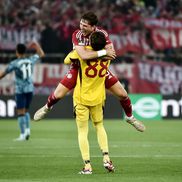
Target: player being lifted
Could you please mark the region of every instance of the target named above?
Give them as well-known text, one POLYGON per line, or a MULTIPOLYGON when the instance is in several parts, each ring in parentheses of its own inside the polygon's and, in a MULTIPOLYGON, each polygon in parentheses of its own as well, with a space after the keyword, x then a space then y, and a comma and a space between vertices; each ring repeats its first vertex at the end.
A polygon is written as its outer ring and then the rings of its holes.
MULTIPOLYGON (((85 60, 89 60, 94 58, 103 57, 114 59, 116 56, 112 43, 107 32, 101 28, 97 27, 98 19, 96 15, 92 12, 88 12, 81 17, 80 24, 80 28, 73 33, 72 38, 73 47, 77 52, 81 59, 85 60), (96 32, 103 32, 106 38, 106 45, 104 50, 94 51, 95 50, 90 51, 86 50, 85 46, 90 45, 90 41, 89 38, 91 33, 96 32)), ((72 62, 71 67, 69 71, 61 81, 55 90, 48 98, 46 105, 41 108, 36 112, 34 116, 34 120, 36 121, 40 120, 45 117, 48 112, 52 109, 52 106, 65 96, 69 91, 75 87, 79 66, 76 62, 72 62)), ((133 126, 139 131, 141 132, 145 131, 145 127, 142 122, 138 121, 132 114, 132 108, 131 101, 127 93, 120 82, 116 76, 114 76, 108 69, 105 84, 105 88, 109 90, 112 94, 118 98, 126 116, 125 117, 127 122, 133 126)))
POLYGON ((28 45, 29 48, 34 48, 36 51, 38 53, 32 56, 28 57, 25 56, 26 48, 27 47, 23 44, 18 44, 16 47, 16 53, 17 59, 13 60, 7 67, 4 71, 0 72, 0 79, 4 77, 8 74, 13 71, 15 72, 15 96, 18 119, 18 121, 20 130, 20 134, 19 138, 15 139, 18 141, 28 140, 30 136, 30 115, 28 111, 29 108, 32 100, 34 87, 32 78, 33 76, 33 68, 35 64, 40 58, 44 56, 44 52, 40 46, 37 42, 33 42, 28 45))

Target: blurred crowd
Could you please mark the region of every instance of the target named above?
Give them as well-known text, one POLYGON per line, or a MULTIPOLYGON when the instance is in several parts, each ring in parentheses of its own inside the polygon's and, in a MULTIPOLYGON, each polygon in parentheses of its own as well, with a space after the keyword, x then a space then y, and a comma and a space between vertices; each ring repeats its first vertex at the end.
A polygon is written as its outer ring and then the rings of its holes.
MULTIPOLYGON (((131 30, 141 30, 142 32, 143 26, 142 19, 147 17, 152 18, 164 18, 182 20, 182 0, 86 0, 30 0, 24 0, 20 1, 16 0, 0 0, 0 26, 12 27, 18 29, 24 28, 35 29, 41 34, 41 43, 45 52, 53 53, 66 52, 70 51, 72 48, 71 39, 71 35, 74 30, 79 27, 79 21, 82 14, 88 11, 94 11, 98 16, 100 21, 99 24, 106 29, 109 33, 116 34, 123 34, 131 30), (64 43, 64 47, 60 46, 64 43)), ((175 51, 171 49, 163 53, 169 54, 175 51)))
POLYGON ((82 0, 24 0, 20 1, 14 0, 0 0, 0 25, 4 25, 18 28, 27 27, 36 27, 42 30, 48 24, 55 30, 60 31, 63 38, 70 37, 70 33, 78 26, 78 22, 81 15, 85 12, 90 11, 94 11, 98 16, 100 20, 100 24, 106 28, 111 33, 120 33, 126 30, 131 27, 136 27, 143 16, 144 17, 153 17, 158 18, 162 17, 169 18, 182 19, 182 0, 87 0, 86 2, 82 0))

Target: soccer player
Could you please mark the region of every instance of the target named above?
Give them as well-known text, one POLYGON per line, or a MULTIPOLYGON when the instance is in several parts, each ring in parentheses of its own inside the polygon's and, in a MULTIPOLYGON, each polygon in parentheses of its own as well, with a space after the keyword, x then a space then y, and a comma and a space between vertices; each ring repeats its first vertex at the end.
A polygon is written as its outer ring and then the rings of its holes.
POLYGON ((30 115, 28 111, 30 104, 32 100, 34 87, 33 84, 32 76, 33 72, 33 68, 35 64, 40 58, 44 56, 44 52, 40 46, 37 42, 33 42, 28 45, 29 48, 33 48, 36 50, 36 54, 29 57, 25 57, 26 50, 26 46, 23 44, 17 44, 16 49, 16 53, 17 59, 13 60, 7 67, 4 71, 0 71, 0 79, 1 79, 14 70, 15 74, 15 96, 18 119, 18 120, 20 131, 20 136, 16 139, 14 140, 19 141, 21 141, 28 140, 30 136, 30 115))
MULTIPOLYGON (((114 167, 109 157, 109 153, 107 135, 103 123, 103 112, 104 102, 106 97, 105 90, 105 80, 107 72, 110 62, 110 60, 93 59, 91 60, 83 61, 74 49, 66 58, 66 59, 74 61, 79 61, 80 67, 77 79, 76 87, 74 89, 73 97, 77 128, 78 130, 78 140, 81 153, 84 163, 84 167, 80 174, 92 174, 92 169, 90 161, 90 157, 88 135, 88 121, 90 116, 97 133, 97 137, 99 145, 103 155, 103 165, 109 172, 114 171, 114 167)), ((96 51, 100 50, 106 46, 106 40, 104 34, 101 32, 93 32, 90 37, 91 47, 96 51)))
MULTIPOLYGON (((96 15, 92 12, 88 12, 81 17, 80 24, 80 28, 73 33, 72 37, 73 47, 77 52, 81 59, 85 60, 89 60, 94 58, 103 57, 114 59, 116 56, 112 43, 107 32, 101 28, 97 27, 98 19, 96 15), (95 50, 89 51, 84 47, 90 45, 89 35, 94 32, 103 32, 106 38, 106 45, 104 50, 94 51, 95 50)), ((46 105, 41 108, 36 112, 34 116, 34 120, 36 121, 40 120, 45 117, 47 113, 51 110, 52 106, 65 96, 67 92, 68 92, 75 87, 79 66, 76 61, 72 61, 70 70, 61 81, 55 90, 48 98, 46 105)), ((130 99, 126 91, 121 84, 116 76, 114 76, 108 69, 105 82, 105 88, 107 89, 114 95, 118 98, 126 116, 126 121, 133 126, 139 131, 141 132, 145 131, 145 127, 142 122, 138 121, 132 114, 132 107, 130 99)))

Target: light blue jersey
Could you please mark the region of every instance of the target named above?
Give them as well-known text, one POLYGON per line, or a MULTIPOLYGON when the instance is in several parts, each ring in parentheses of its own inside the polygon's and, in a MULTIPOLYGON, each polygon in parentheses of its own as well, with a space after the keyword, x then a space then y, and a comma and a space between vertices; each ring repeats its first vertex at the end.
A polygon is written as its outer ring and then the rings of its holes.
POLYGON ((38 54, 36 54, 34 55, 29 57, 21 58, 16 59, 11 62, 6 69, 5 72, 7 74, 13 71, 15 71, 15 93, 18 94, 32 92, 34 91, 33 79, 32 77, 33 73, 33 69, 35 64, 39 59, 40 58, 38 54))

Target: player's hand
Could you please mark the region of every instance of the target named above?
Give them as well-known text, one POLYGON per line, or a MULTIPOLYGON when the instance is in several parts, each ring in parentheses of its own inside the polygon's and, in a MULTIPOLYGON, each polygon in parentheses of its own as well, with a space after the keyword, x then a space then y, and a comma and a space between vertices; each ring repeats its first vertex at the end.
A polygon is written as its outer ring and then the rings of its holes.
POLYGON ((105 49, 113 49, 113 45, 111 44, 107 44, 105 47, 105 49))
POLYGON ((34 41, 33 41, 31 42, 27 45, 28 50, 29 49, 36 49, 38 46, 39 45, 38 42, 34 41))
POLYGON ((31 49, 35 49, 37 53, 41 58, 45 56, 45 54, 38 42, 34 41, 30 42, 27 46, 27 48, 31 49))
POLYGON ((106 48, 106 56, 110 58, 111 59, 115 59, 116 57, 116 53, 113 49, 109 47, 110 48, 106 48))

